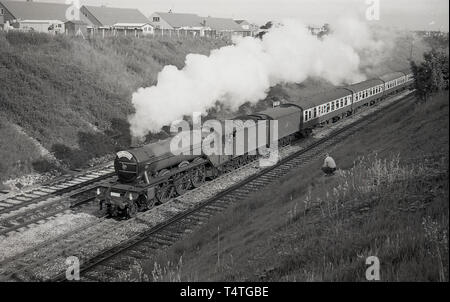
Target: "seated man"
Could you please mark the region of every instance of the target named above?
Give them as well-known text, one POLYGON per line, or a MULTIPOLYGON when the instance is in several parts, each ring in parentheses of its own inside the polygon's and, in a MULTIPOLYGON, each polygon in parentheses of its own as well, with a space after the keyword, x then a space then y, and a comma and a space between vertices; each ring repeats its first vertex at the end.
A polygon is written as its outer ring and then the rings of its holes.
POLYGON ((336 170, 336 164, 333 158, 329 156, 329 155, 327 152, 322 169, 327 175, 333 175, 336 170))

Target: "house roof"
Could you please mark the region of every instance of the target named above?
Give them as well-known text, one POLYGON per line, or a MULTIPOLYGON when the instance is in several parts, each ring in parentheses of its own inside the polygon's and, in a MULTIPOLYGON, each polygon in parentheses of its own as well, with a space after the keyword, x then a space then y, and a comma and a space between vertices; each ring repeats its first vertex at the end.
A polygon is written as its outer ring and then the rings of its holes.
MULTIPOLYGON (((0 1, 3 5, 11 14, 15 18, 19 20, 59 20, 64 22, 69 20, 66 17, 66 13, 70 6, 66 4, 53 3, 37 2, 15 1, 0 1)), ((84 22, 91 24, 81 13, 79 18, 84 22)))
POLYGON ((234 20, 236 23, 240 25, 245 24, 251 24, 246 20, 234 20))
POLYGON ((240 31, 244 30, 232 19, 224 18, 218 18, 208 17, 206 18, 201 18, 205 21, 201 21, 203 22, 206 21, 206 26, 212 28, 213 30, 220 31, 240 31))
POLYGON ((118 23, 150 23, 149 21, 138 9, 122 8, 105 7, 87 6, 82 6, 87 10, 104 26, 112 26, 118 23))
POLYGON ((174 28, 189 27, 208 27, 214 30, 219 31, 240 31, 244 30, 232 19, 228 18, 202 17, 195 14, 179 13, 166 13, 156 12, 157 16, 158 15, 174 28))
POLYGON ((202 20, 201 19, 198 15, 194 14, 182 13, 168 13, 156 12, 157 16, 158 15, 173 27, 175 28, 186 27, 198 27, 202 26, 201 24, 202 20))
POLYGON ((147 23, 117 23, 113 25, 116 27, 142 27, 146 25, 148 25, 152 26, 151 24, 147 23))

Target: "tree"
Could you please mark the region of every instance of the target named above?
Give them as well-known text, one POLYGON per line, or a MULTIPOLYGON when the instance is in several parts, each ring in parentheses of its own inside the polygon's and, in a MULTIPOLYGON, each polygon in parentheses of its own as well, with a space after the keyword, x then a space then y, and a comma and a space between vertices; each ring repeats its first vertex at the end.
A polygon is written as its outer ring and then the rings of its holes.
POLYGON ((273 25, 272 21, 268 21, 266 24, 261 26, 260 29, 260 30, 256 36, 257 38, 262 39, 262 38, 273 25))
POLYGON ((411 62, 411 66, 415 79, 416 95, 422 100, 426 101, 430 94, 444 90, 448 90, 449 86, 449 59, 448 54, 433 49, 429 52, 424 54, 424 62, 420 63, 419 65, 414 62, 411 62))

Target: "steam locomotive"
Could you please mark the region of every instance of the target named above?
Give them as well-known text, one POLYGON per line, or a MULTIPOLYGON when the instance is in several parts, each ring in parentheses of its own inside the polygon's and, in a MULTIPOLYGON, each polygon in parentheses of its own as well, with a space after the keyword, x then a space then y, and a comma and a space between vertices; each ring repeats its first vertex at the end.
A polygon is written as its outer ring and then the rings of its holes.
MULTIPOLYGON (((190 189, 199 187, 207 180, 233 170, 255 159, 259 154, 262 145, 244 145, 244 152, 228 154, 224 152, 206 154, 201 146, 211 137, 211 132, 198 130, 201 143, 191 143, 188 149, 192 152, 175 155, 173 151, 173 137, 136 148, 118 152, 114 162, 117 181, 104 184, 97 189, 96 196, 101 208, 106 207, 106 211, 109 216, 127 218, 135 216, 138 211, 143 211, 156 205, 165 203, 172 198, 183 194, 190 189)), ((234 151, 238 148, 237 136, 245 137, 244 142, 252 141, 250 136, 264 137, 262 144, 266 145, 276 139, 279 146, 290 144, 295 139, 309 135, 315 127, 328 125, 375 104, 389 96, 410 88, 413 83, 413 75, 410 69, 398 72, 390 73, 377 78, 348 86, 335 88, 309 98, 300 105, 292 104, 285 104, 246 116, 235 118, 241 121, 254 121, 246 126, 236 129, 230 134, 216 133, 222 143, 231 142, 234 151), (279 122, 276 133, 269 123, 275 120, 279 122), (257 126, 265 123, 265 127, 258 128, 257 126)))

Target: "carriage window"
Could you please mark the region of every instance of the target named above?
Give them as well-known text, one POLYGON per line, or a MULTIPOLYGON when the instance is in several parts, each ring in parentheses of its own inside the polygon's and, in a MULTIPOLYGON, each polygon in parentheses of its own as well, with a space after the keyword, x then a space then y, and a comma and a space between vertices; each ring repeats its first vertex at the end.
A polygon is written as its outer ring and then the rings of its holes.
POLYGON ((344 101, 342 98, 341 101, 340 106, 343 107, 344 105, 344 101))
POLYGON ((304 111, 304 121, 307 121, 308 117, 307 119, 307 111, 304 111))
POLYGON ((334 107, 335 105, 333 101, 331 104, 331 111, 335 110, 334 109, 334 107))
POLYGON ((314 108, 314 118, 317 117, 317 108, 314 108))
POLYGON ((328 113, 330 110, 330 104, 327 104, 326 112, 328 113))
POLYGON ((308 119, 311 119, 312 115, 311 117, 311 114, 312 113, 310 109, 308 112, 309 117, 308 115, 308 119))

